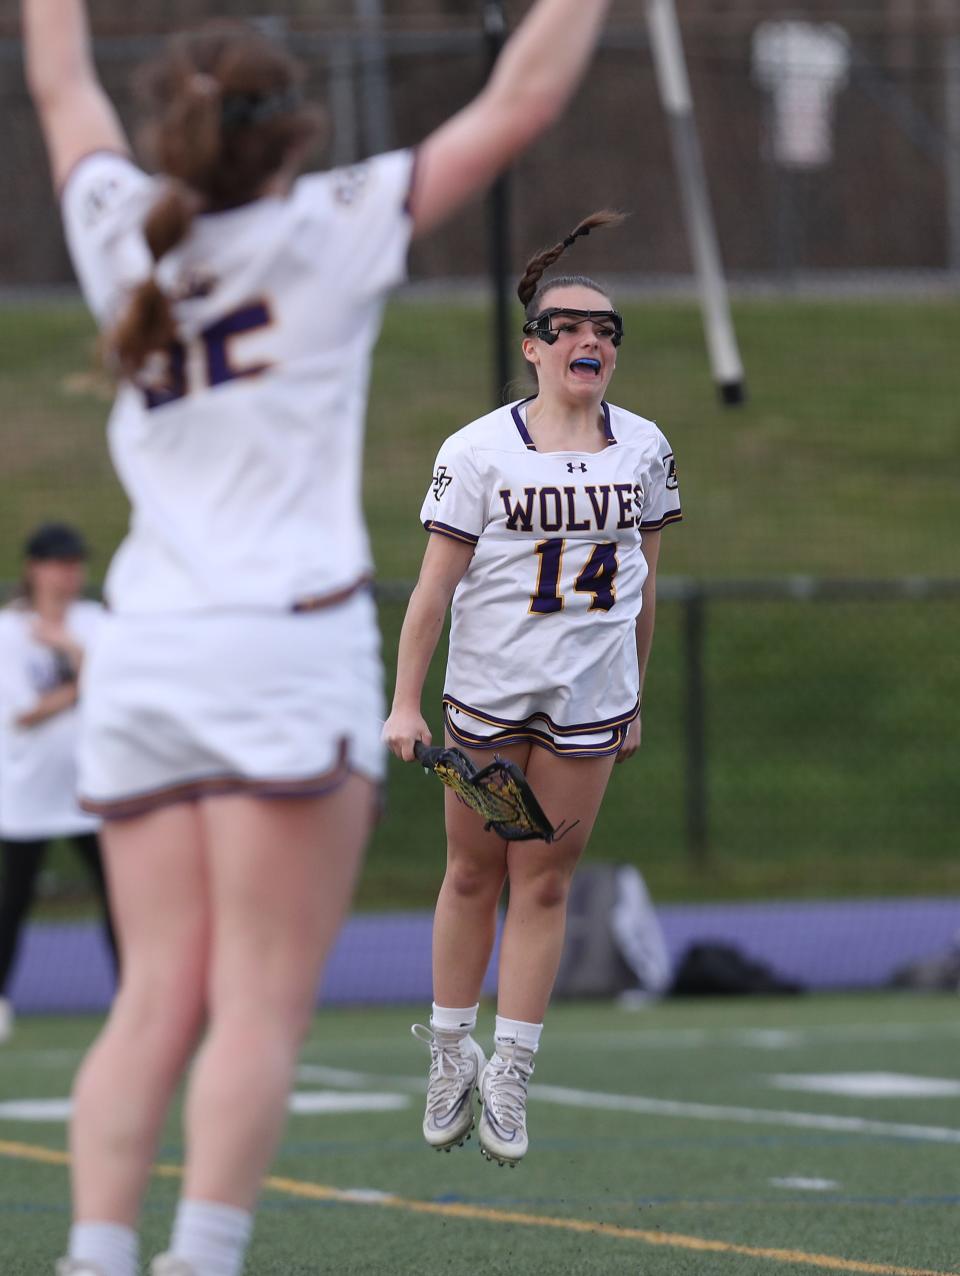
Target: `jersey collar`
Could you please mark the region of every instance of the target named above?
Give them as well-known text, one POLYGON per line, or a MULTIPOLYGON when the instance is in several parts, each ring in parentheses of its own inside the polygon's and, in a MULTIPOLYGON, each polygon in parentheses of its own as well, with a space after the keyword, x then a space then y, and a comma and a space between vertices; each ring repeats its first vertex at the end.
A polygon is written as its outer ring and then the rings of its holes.
MULTIPOLYGON (((536 445, 529 433, 521 410, 538 396, 529 396, 513 405, 511 410, 513 419, 518 432, 526 448, 532 451, 537 451, 536 445)), ((601 403, 604 419, 604 436, 608 445, 615 444, 617 441, 612 431, 610 406, 605 400, 601 403)))

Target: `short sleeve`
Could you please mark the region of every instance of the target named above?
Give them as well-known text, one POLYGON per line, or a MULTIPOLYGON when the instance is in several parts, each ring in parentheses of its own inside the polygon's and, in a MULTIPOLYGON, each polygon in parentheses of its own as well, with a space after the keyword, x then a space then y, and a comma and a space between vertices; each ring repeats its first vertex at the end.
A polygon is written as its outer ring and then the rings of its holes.
POLYGON ((407 273, 407 257, 412 231, 409 200, 414 171, 415 152, 406 150, 383 154, 356 166, 334 170, 324 175, 331 202, 331 230, 337 263, 350 270, 356 290, 365 295, 381 293, 404 281, 407 273))
POLYGON ((680 521, 682 515, 676 461, 669 443, 663 434, 658 430, 658 450, 643 483, 644 495, 641 509, 640 532, 658 531, 669 523, 680 521))
POLYGON ((446 441, 440 450, 435 464, 433 476, 421 510, 421 520, 427 531, 441 534, 463 543, 476 545, 487 521, 487 501, 471 449, 456 439, 446 441))
POLYGON ((129 291, 150 274, 153 261, 144 237, 142 225, 154 191, 154 182, 126 157, 115 152, 97 152, 82 158, 67 178, 62 195, 62 212, 66 239, 75 271, 88 306, 101 324, 110 320, 129 291))

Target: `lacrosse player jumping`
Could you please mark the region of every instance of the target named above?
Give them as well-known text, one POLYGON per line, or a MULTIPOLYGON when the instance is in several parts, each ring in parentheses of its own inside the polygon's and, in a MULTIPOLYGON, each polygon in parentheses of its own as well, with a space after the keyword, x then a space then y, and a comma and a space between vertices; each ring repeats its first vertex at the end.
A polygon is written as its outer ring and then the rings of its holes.
POLYGON ((431 738, 421 712, 422 686, 452 598, 452 620, 443 700, 447 741, 483 767, 493 751, 521 767, 546 816, 548 836, 540 841, 513 841, 456 796, 462 781, 446 767, 446 800, 447 866, 436 909, 433 945, 434 999, 430 1027, 413 1026, 432 1050, 423 1137, 438 1150, 463 1143, 473 1127, 475 1091, 483 1103, 478 1137, 484 1156, 515 1165, 527 1151, 526 1092, 561 954, 569 883, 595 821, 614 762, 629 758, 640 744, 640 697, 654 630, 655 584, 661 529, 682 516, 671 446, 654 423, 605 402, 623 335, 623 320, 600 285, 580 275, 541 279, 545 271, 580 237, 621 218, 599 212, 586 219, 560 243, 530 260, 517 291, 525 310, 523 353, 537 377, 537 395, 499 409, 453 433, 441 447, 421 517, 430 537, 401 633, 395 696, 383 737, 394 753, 408 762, 431 738), (494 1053, 488 1062, 474 1038, 479 996, 494 942, 498 902, 507 878, 511 890, 501 940, 494 1053))

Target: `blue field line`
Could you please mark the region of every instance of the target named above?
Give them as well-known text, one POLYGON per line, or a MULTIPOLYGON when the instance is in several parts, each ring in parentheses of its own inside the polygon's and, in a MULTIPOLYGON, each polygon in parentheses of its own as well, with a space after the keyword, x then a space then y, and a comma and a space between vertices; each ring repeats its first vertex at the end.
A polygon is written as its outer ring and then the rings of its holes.
MULTIPOLYGON (((960 1204, 960 1194, 914 1197, 841 1195, 827 1192, 805 1193, 795 1195, 710 1197, 682 1196, 664 1196, 611 1199, 608 1195, 588 1196, 492 1196, 484 1194, 442 1193, 426 1198, 439 1205, 458 1204, 499 1209, 521 1210, 534 1208, 603 1206, 607 1210, 637 1210, 657 1208, 691 1208, 798 1207, 814 1209, 832 1206, 908 1208, 912 1209, 955 1208, 960 1204)), ((258 1204, 258 1213, 282 1213, 334 1208, 355 1208, 351 1202, 281 1199, 266 1197, 258 1204)), ((46 1215, 65 1217, 71 1214, 70 1203, 65 1199, 61 1204, 0 1200, 0 1215, 46 1215)), ((149 1215, 168 1214, 172 1208, 171 1203, 147 1200, 142 1212, 149 1215)))
MULTIPOLYGON (((781 1136, 707 1136, 700 1139, 691 1136, 603 1138, 536 1137, 537 1153, 607 1149, 612 1151, 620 1149, 638 1153, 649 1149, 744 1149, 755 1148, 778 1149, 832 1149, 863 1146, 863 1136, 846 1134, 798 1135, 787 1133, 781 1136)), ((300 1140, 283 1145, 282 1159, 301 1163, 312 1158, 346 1156, 382 1160, 385 1151, 426 1156, 429 1151, 421 1138, 412 1136, 404 1139, 350 1140, 300 1140)), ((170 1144, 160 1150, 161 1159, 183 1161, 183 1146, 170 1144)), ((899 1137, 873 1138, 872 1143, 879 1146, 899 1146, 913 1141, 899 1137)))
POLYGON ((666 1195, 618 1199, 606 1195, 588 1196, 566 1194, 561 1197, 545 1196, 495 1196, 454 1193, 439 1194, 429 1198, 439 1204, 463 1204, 493 1208, 526 1209, 537 1207, 578 1207, 598 1205, 610 1210, 630 1210, 671 1207, 709 1208, 778 1207, 800 1206, 808 1208, 821 1208, 825 1206, 873 1206, 919 1208, 953 1208, 960 1204, 960 1194, 937 1196, 905 1197, 886 1195, 870 1196, 805 1191, 772 1196, 758 1196, 702 1197, 682 1195, 666 1195))
MULTIPOLYGON (((837 1133, 806 1134, 786 1132, 781 1135, 706 1135, 650 1136, 639 1133, 635 1136, 613 1137, 536 1136, 537 1152, 571 1151, 590 1149, 641 1151, 647 1149, 696 1149, 779 1148, 802 1149, 858 1147, 863 1145, 863 1136, 859 1134, 837 1133)), ((312 1156, 369 1155, 380 1158, 386 1150, 406 1153, 411 1151, 426 1156, 429 1151, 420 1137, 412 1134, 409 1138, 340 1140, 295 1140, 283 1145, 282 1158, 300 1159, 312 1156)), ((874 1136, 871 1142, 881 1146, 895 1146, 924 1140, 910 1140, 898 1135, 888 1137, 874 1136)), ((164 1158, 182 1159, 183 1149, 177 1145, 168 1145, 162 1151, 164 1158)))

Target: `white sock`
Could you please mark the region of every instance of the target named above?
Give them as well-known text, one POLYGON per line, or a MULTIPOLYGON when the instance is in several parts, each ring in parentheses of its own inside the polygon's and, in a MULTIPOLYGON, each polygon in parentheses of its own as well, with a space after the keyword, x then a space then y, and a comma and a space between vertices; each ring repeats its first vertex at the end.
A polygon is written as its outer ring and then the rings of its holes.
POLYGON ((77 1222, 70 1229, 68 1254, 70 1259, 76 1262, 87 1263, 98 1268, 107 1276, 135 1276, 139 1269, 139 1249, 137 1233, 131 1228, 121 1224, 102 1222, 77 1222))
POLYGON ((459 1008, 441 1007, 434 1002, 432 1006, 431 1021, 431 1027, 435 1030, 472 1032, 476 1027, 479 1003, 471 1007, 459 1008))
POLYGON ((175 1257, 183 1259, 195 1268, 198 1276, 239 1276, 252 1230, 252 1215, 242 1209, 215 1202, 182 1199, 178 1205, 170 1251, 175 1257))
POLYGON ((509 1019, 498 1014, 495 1023, 495 1044, 499 1050, 501 1044, 505 1046, 517 1045, 523 1048, 536 1052, 539 1046, 543 1025, 509 1019))

